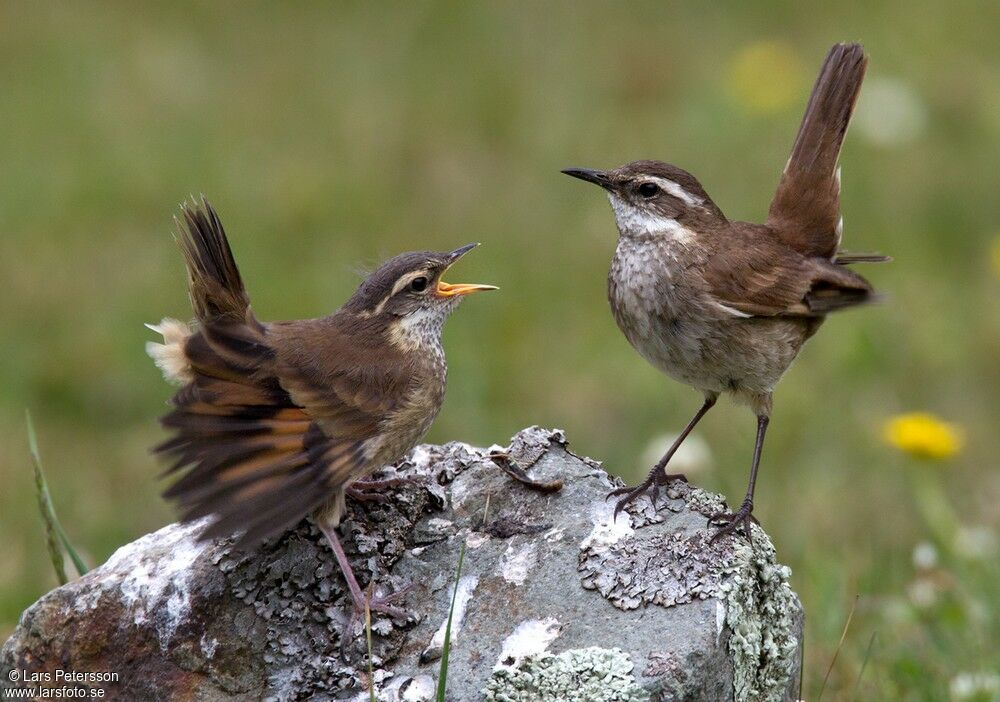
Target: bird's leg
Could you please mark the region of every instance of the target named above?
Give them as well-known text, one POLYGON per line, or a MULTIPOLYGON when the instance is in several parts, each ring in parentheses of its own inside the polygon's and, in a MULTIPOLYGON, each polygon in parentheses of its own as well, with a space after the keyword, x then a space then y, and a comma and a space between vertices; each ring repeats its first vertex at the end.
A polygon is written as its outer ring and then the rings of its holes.
POLYGON ((770 416, 761 413, 758 417, 758 426, 756 440, 747 492, 741 506, 735 513, 729 512, 723 512, 712 515, 708 521, 709 526, 717 526, 718 530, 712 537, 711 542, 714 542, 726 534, 732 533, 741 528, 748 540, 752 542, 750 521, 757 521, 752 515, 754 491, 764 439, 770 416))
POLYGON ((317 519, 316 523, 326 538, 341 569, 352 599, 356 614, 364 615, 366 605, 372 611, 382 612, 394 618, 404 620, 409 616, 405 610, 392 606, 391 602, 400 598, 408 592, 409 588, 404 589, 381 598, 372 598, 365 595, 358 582, 345 552, 336 533, 335 529, 321 519, 317 519))
POLYGON ((675 453, 689 434, 701 419, 716 402, 718 394, 706 394, 705 402, 689 422, 664 455, 650 471, 646 479, 637 486, 619 488, 609 492, 608 497, 624 495, 615 505, 614 514, 615 519, 624 507, 648 491, 655 509, 661 485, 666 485, 675 480, 687 482, 686 477, 682 474, 666 474, 664 470, 675 453))

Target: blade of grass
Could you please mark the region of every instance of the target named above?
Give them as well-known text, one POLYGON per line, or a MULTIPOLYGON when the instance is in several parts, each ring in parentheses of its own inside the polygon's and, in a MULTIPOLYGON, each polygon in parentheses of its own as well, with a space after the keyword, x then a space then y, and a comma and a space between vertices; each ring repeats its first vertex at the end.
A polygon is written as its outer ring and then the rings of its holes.
POLYGON ((806 644, 804 632, 803 633, 803 639, 800 654, 799 676, 797 696, 796 700, 804 700, 803 693, 805 668, 806 652, 806 644))
POLYGON ((451 601, 446 627, 440 667, 436 698, 436 702, 445 702, 445 696, 447 685, 448 666, 451 641, 451 630, 455 604, 457 596, 465 552, 465 543, 463 542, 459 555, 455 584, 451 601))
POLYGON ((368 665, 369 685, 369 694, 370 702, 376 702, 374 677, 372 647, 371 611, 369 604, 370 596, 365 603, 365 623, 367 642, 368 665))
POLYGON ((46 528, 47 543, 50 557, 60 584, 65 584, 68 580, 65 571, 64 560, 59 546, 60 542, 72 561, 78 574, 83 575, 89 570, 70 542, 56 514, 47 483, 44 474, 36 434, 30 412, 26 410, 26 420, 29 448, 32 459, 37 498, 41 515, 46 528))
POLYGON ((877 634, 877 631, 873 631, 866 650, 850 699, 853 700, 857 698, 857 694, 859 690, 861 681, 866 668, 874 646, 877 634))
POLYGON ((48 553, 57 579, 61 586, 69 581, 65 571, 65 565, 62 552, 59 545, 53 518, 54 512, 52 508, 48 488, 42 470, 36 435, 31 418, 30 412, 26 410, 26 418, 29 448, 32 460, 36 495, 40 514, 44 523, 48 553))
POLYGON ((829 678, 840 651, 845 641, 860 595, 856 595, 846 621, 836 650, 832 658, 829 666, 824 677, 822 685, 819 694, 817 698, 817 702, 821 702, 822 697, 826 687, 829 678))

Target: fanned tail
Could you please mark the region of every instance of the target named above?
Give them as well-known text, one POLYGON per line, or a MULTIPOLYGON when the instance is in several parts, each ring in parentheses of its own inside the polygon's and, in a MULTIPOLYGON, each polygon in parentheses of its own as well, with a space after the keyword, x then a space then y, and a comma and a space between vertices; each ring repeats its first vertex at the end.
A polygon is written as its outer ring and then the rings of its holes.
POLYGON ((201 205, 183 203, 182 208, 183 226, 177 220, 178 240, 187 265, 189 277, 189 292, 193 309, 198 320, 202 322, 217 320, 246 321, 249 313, 250 302, 220 219, 212 206, 202 196, 201 205))

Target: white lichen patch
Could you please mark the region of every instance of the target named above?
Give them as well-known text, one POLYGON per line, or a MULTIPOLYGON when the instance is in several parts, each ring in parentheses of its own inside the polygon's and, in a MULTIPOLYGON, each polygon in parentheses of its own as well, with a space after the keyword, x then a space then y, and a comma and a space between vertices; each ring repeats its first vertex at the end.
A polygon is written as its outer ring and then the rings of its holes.
POLYGON ((554 527, 543 534, 545 541, 549 543, 556 543, 562 540, 565 536, 566 529, 563 525, 558 527, 554 527))
POLYGON ((440 518, 430 518, 427 522, 429 529, 441 532, 446 532, 454 524, 451 520, 440 518))
POLYGON ((203 633, 199 641, 199 645, 202 652, 206 659, 213 659, 218 643, 217 639, 209 636, 203 633))
POLYGON ((589 534, 580 544, 580 549, 592 549, 597 550, 614 544, 634 533, 630 516, 624 512, 620 513, 616 519, 614 513, 614 503, 607 500, 597 500, 591 504, 591 520, 593 527, 589 534))
POLYGON ((455 441, 441 446, 428 444, 421 444, 415 447, 411 451, 397 466, 397 470, 410 466, 416 473, 432 473, 439 464, 453 461, 464 465, 477 460, 485 460, 486 453, 484 449, 462 442, 455 441))
POLYGON ((529 542, 516 547, 513 543, 509 544, 500 562, 500 575, 509 583, 520 586, 525 583, 531 570, 537 564, 537 545, 533 542, 529 542))
POLYGON ((100 588, 96 588, 88 591, 81 592, 74 602, 73 607, 77 613, 84 614, 97 607, 99 603, 104 590, 100 588))
POLYGON ((425 444, 422 444, 415 447, 407 457, 406 461, 416 468, 422 470, 427 470, 434 459, 431 447, 425 444))
MULTIPOLYGON (((387 702, 433 702, 436 695, 436 684, 434 678, 427 674, 422 674, 411 677, 407 676, 397 676, 390 679, 387 685, 380 687, 376 692, 376 699, 387 702)), ((352 698, 350 702, 369 702, 371 698, 367 690, 352 698)))
POLYGON ((124 607, 131 613, 135 626, 142 626, 151 621, 156 631, 161 649, 165 650, 181 622, 186 618, 191 606, 189 584, 192 565, 208 546, 196 538, 205 525, 201 521, 185 525, 171 525, 121 548, 100 568, 106 574, 102 581, 104 587, 118 587, 124 607))
POLYGON ((485 533, 473 531, 468 534, 466 541, 466 547, 470 550, 475 550, 488 543, 491 541, 491 536, 485 533))
POLYGON ((560 635, 562 626, 555 618, 549 617, 541 620, 533 619, 522 621, 503 642, 501 652, 493 670, 510 669, 517 668, 522 660, 529 656, 534 656, 545 652, 550 644, 560 635))
POLYGON ((429 675, 420 675, 409 680, 408 683, 400 687, 400 700, 403 702, 429 702, 434 699, 436 688, 434 681, 429 675))
POLYGON ((716 600, 716 621, 717 639, 720 639, 725 627, 727 609, 724 602, 721 600, 716 600))
POLYGON ((649 702, 650 694, 639 685, 632 673, 634 666, 629 656, 620 649, 591 648, 573 649, 557 654, 543 653, 525 657, 517 667, 495 670, 484 691, 485 702, 565 702, 569 700, 576 702, 649 702))
MULTIPOLYGON (((448 589, 449 599, 454 592, 450 638, 452 646, 456 643, 464 621, 468 607, 479 581, 478 576, 469 575, 461 577, 455 591, 448 589)), ((424 661, 435 660, 441 656, 447 632, 448 620, 447 614, 421 656, 424 661)))

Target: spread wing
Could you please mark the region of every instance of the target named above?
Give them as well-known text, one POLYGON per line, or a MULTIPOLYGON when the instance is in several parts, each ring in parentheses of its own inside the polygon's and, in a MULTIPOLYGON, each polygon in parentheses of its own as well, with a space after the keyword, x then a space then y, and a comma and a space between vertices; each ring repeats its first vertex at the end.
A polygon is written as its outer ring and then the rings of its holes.
POLYGON ((185 521, 213 514, 214 522, 202 535, 209 537, 245 530, 241 542, 248 543, 279 533, 331 498, 368 469, 368 445, 409 379, 406 366, 384 356, 392 350, 378 349, 386 363, 372 364, 373 352, 361 340, 376 338, 369 334, 346 333, 339 315, 321 320, 264 325, 256 319, 217 212, 203 199, 200 204, 184 205, 177 238, 187 265, 189 292, 198 323, 197 332, 173 319, 152 328, 164 335, 164 344, 149 343, 146 348, 169 380, 185 385, 172 399, 173 409, 161 422, 175 435, 154 450, 173 462, 165 473, 179 477, 164 494, 179 504, 185 521))
POLYGON ((370 355, 348 343, 335 324, 326 320, 270 325, 219 322, 206 323, 185 341, 182 352, 190 365, 190 381, 172 400, 175 409, 161 420, 175 435, 155 450, 174 461, 166 473, 182 475, 164 494, 179 504, 185 521, 212 514, 215 518, 203 535, 207 538, 245 530, 239 543, 248 544, 286 530, 339 492, 347 483, 368 471, 368 441, 377 435, 380 421, 394 409, 399 387, 408 380, 401 364, 371 364, 370 355), (325 356, 322 370, 315 367, 315 356, 325 356))
POLYGON ((770 207, 767 223, 785 244, 805 255, 832 259, 840 242, 842 227, 840 216, 840 175, 837 163, 846 132, 859 94, 867 65, 867 58, 859 44, 839 44, 832 47, 825 60, 809 101, 789 159, 770 207))
POLYGON ((775 239, 773 235, 762 228, 756 233, 735 229, 732 236, 745 236, 745 244, 728 248, 725 256, 712 256, 704 271, 709 292, 716 302, 740 316, 783 316, 818 317, 837 310, 872 301, 874 292, 866 280, 842 265, 820 258, 802 256, 775 239))

